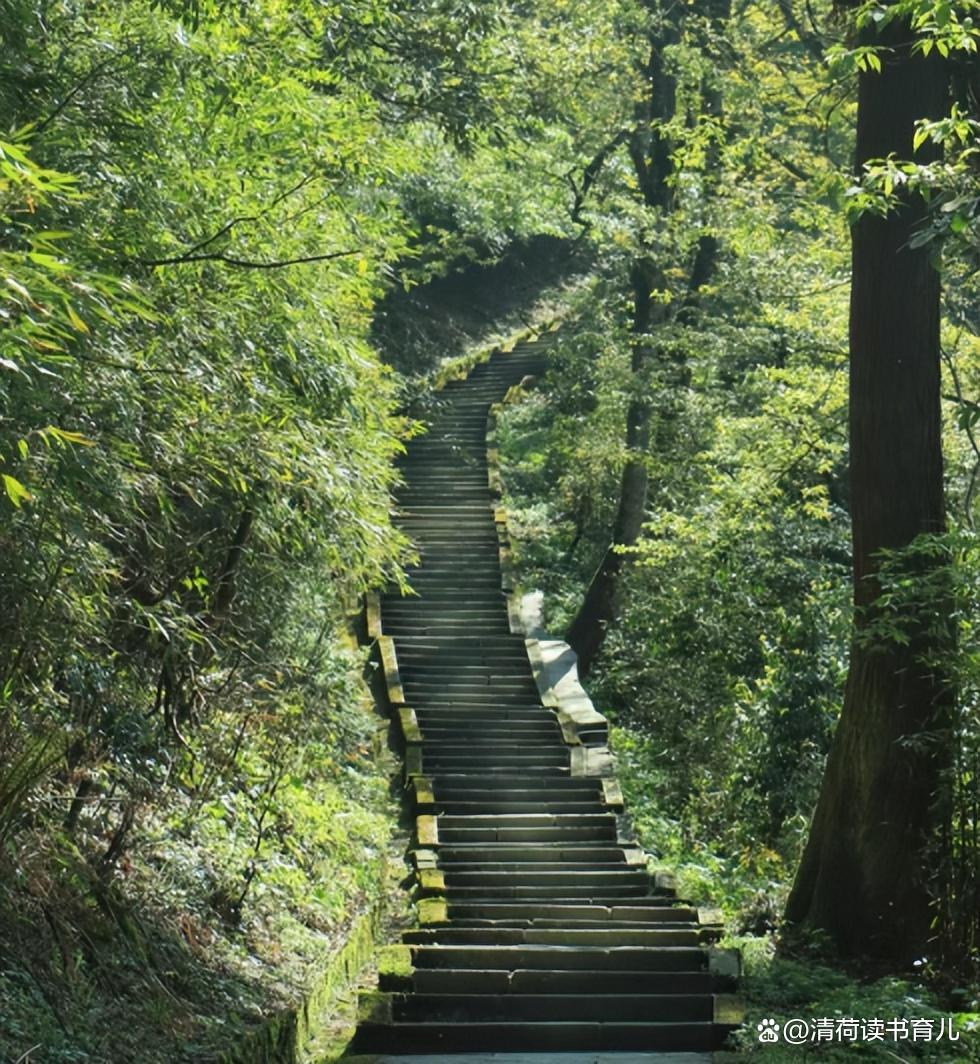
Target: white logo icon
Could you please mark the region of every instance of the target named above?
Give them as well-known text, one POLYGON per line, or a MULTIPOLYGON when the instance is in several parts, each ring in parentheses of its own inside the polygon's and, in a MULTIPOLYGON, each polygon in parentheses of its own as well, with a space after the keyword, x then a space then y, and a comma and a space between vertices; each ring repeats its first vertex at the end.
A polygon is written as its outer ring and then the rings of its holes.
POLYGON ((757 1029, 759 1033, 759 1043, 778 1043, 779 1039, 780 1025, 774 1020, 770 1018, 766 1018, 757 1024, 757 1029))

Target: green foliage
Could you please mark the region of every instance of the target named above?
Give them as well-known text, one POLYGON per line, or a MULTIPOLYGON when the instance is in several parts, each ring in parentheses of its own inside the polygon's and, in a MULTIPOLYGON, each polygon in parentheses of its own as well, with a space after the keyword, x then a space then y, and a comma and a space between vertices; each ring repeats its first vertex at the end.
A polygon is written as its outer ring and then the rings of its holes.
POLYGON ((0 601, 0 834, 7 891, 0 902, 8 998, 0 1041, 16 1060, 34 1028, 54 1059, 202 1059, 266 1011, 296 998, 318 955, 336 948, 353 912, 377 892, 377 856, 387 842, 386 767, 359 683, 364 661, 347 651, 347 616, 364 590, 398 579, 411 548, 390 522, 394 461, 413 427, 399 410, 402 383, 370 345, 375 304, 396 279, 409 285, 443 273, 461 256, 482 258, 533 232, 565 233, 563 171, 549 150, 560 134, 534 124, 535 146, 525 166, 503 145, 526 127, 516 88, 524 68, 507 6, 436 1, 426 4, 128 1, 122 4, 3 0, 0 12, 0 448, 0 601), (153 1032, 151 1049, 111 1047, 118 1028, 153 1032), (58 925, 33 948, 21 927, 45 922, 48 908, 58 925), (46 902, 35 891, 60 867, 66 872, 46 902), (130 973, 121 988, 108 973, 121 964, 130 973), (138 974, 143 948, 160 959, 138 974))
POLYGON ((822 1061, 848 1061, 856 1059, 883 1062, 896 1060, 947 1062, 958 1060, 973 1061, 980 1059, 980 1029, 975 1001, 963 992, 951 1008, 943 1005, 922 981, 888 978, 863 981, 826 966, 814 957, 802 955, 793 957, 779 956, 772 938, 739 938, 727 943, 741 950, 745 973, 742 985, 747 1008, 746 1027, 738 1034, 739 1055, 786 1064, 804 1058, 822 1061), (759 1044, 757 1024, 767 1018, 776 1020, 829 1018, 835 1022, 846 1018, 887 1020, 897 1018, 932 1020, 938 1033, 941 1021, 954 1022, 959 1041, 889 1040, 856 1044, 828 1043, 799 1046, 759 1044))

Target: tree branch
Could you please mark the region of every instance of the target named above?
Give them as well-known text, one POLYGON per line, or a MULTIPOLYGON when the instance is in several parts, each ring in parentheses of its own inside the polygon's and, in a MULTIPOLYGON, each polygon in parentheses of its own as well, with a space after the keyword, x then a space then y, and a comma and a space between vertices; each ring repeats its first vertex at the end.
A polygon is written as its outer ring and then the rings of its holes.
POLYGON ((587 227, 588 223, 582 221, 581 214, 586 199, 608 157, 630 136, 627 130, 620 130, 611 140, 599 149, 584 169, 581 184, 576 184, 572 172, 567 176, 573 190, 574 200, 570 217, 575 224, 587 227))
POLYGON ((219 252, 196 254, 192 253, 156 260, 136 259, 139 264, 151 268, 160 266, 209 261, 213 261, 247 269, 275 269, 297 264, 327 261, 359 254, 362 249, 349 249, 335 252, 268 261, 242 259, 219 252))
POLYGON ((127 57, 114 54, 96 65, 67 93, 50 114, 40 121, 35 128, 36 135, 42 132, 58 117, 81 90, 101 73, 105 69, 118 59, 127 57))

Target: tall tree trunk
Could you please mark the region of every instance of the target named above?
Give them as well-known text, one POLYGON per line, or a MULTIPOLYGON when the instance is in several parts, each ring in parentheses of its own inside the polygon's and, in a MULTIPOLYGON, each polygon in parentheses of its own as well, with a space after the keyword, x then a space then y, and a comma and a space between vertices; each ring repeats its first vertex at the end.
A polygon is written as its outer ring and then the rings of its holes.
POLYGON ((628 458, 621 477, 619 501, 612 539, 590 584, 582 604, 567 633, 567 641, 577 655, 580 677, 587 675, 603 642, 607 625, 616 615, 619 578, 625 559, 622 549, 636 544, 644 520, 648 489, 648 475, 646 459, 650 436, 651 408, 644 381, 647 369, 653 357, 649 335, 654 316, 654 306, 651 298, 656 270, 647 260, 637 260, 631 271, 634 305, 632 329, 634 340, 631 368, 635 389, 627 410, 626 442, 628 458))
MULTIPOLYGON (((803 859, 788 903, 787 919, 826 931, 842 954, 871 956, 901 965, 921 956, 929 935, 929 900, 923 861, 935 818, 936 802, 947 748, 935 735, 942 732, 946 694, 942 681, 923 660, 932 615, 922 615, 910 644, 872 648, 858 638, 852 647, 843 707, 803 859)), ((924 206, 910 199, 883 218, 866 212, 853 228, 850 321, 850 453, 854 593, 858 630, 874 618, 879 550, 905 547, 920 534, 942 532, 945 520, 940 429, 940 282, 927 248, 911 248, 908 241, 923 221, 924 206)), ((884 45, 882 73, 864 72, 859 78, 857 164, 891 154, 910 159, 915 120, 941 116, 946 99, 947 76, 941 61, 911 54, 909 44, 913 36, 908 24, 895 23, 882 35, 864 42, 884 45)))
MULTIPOLYGON (((663 303, 653 305, 653 289, 667 286, 661 268, 642 252, 631 266, 630 281, 633 293, 633 351, 631 361, 633 393, 628 406, 626 429, 627 460, 621 476, 618 508, 611 541, 592 579, 582 603, 565 637, 577 656, 579 675, 587 676, 606 636, 607 625, 616 617, 620 575, 627 557, 622 550, 636 544, 646 511, 648 484, 646 457, 650 439, 651 405, 646 390, 648 369, 654 358, 650 329, 663 319, 663 303)), ((633 128, 626 142, 644 205, 660 212, 669 211, 671 198, 669 179, 672 171, 670 144, 661 126, 673 116, 676 103, 676 82, 665 66, 664 48, 680 39, 676 26, 668 21, 650 41, 649 56, 641 73, 649 91, 635 106, 633 128)))
MULTIPOLYGON (((647 464, 653 409, 647 390, 649 371, 659 354, 651 334, 668 316, 666 304, 652 300, 654 290, 668 288, 664 268, 642 252, 633 263, 630 280, 633 293, 633 349, 631 369, 634 390, 628 407, 626 429, 627 460, 621 476, 618 507, 610 544, 591 580, 581 606, 565 637, 577 655, 580 676, 588 675, 605 638, 607 628, 617 615, 622 570, 629 560, 628 550, 639 538, 647 508, 649 482, 647 464)), ((672 209, 672 146, 663 128, 676 111, 676 81, 665 60, 665 49, 681 40, 679 25, 665 16, 650 41, 650 52, 642 73, 649 92, 635 107, 633 130, 626 141, 644 206, 665 215, 672 209)), ((699 288, 710 279, 716 264, 718 245, 712 233, 700 238, 680 315, 692 315, 699 288)), ((717 30, 730 18, 731 0, 699 0, 697 11, 717 30)), ((670 400, 660 412, 660 434, 665 439, 672 436, 678 413, 676 401, 670 400)), ((688 382, 687 366, 676 358, 669 372, 678 393, 688 382)), ((705 92, 705 106, 712 115, 722 116, 722 94, 714 87, 705 92)), ((718 164, 714 145, 710 153, 713 166, 718 164)))

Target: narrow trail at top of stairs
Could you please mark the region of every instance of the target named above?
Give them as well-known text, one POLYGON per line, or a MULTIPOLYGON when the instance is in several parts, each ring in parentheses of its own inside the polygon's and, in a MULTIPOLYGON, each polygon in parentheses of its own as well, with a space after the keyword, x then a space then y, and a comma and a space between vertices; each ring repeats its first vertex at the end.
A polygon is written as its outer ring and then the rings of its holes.
POLYGON ((615 791, 601 778, 577 775, 576 762, 553 709, 543 706, 523 639, 508 616, 488 472, 486 431, 489 408, 526 375, 544 371, 549 333, 477 366, 466 379, 447 385, 428 433, 409 445, 399 497, 400 522, 419 548, 420 564, 409 573, 415 595, 388 594, 381 602, 382 629, 394 642, 405 704, 414 710, 422 742, 413 780, 417 814, 434 826, 417 844, 420 927, 402 936, 409 962, 399 974, 384 973, 362 1016, 350 1053, 446 1062, 619 1060, 628 1064, 655 1054, 658 1062, 705 1061, 732 1028, 719 1020, 718 1002, 732 980, 716 971, 697 912, 652 878, 636 843, 623 837, 615 791))

